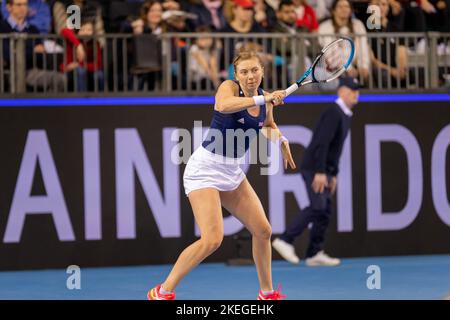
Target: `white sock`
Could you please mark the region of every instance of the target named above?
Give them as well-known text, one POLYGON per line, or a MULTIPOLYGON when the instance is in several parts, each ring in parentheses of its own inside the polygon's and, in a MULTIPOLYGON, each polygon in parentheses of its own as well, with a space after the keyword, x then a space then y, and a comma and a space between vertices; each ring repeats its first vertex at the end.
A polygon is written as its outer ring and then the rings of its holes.
POLYGON ((264 295, 272 294, 274 291, 275 290, 265 291, 261 290, 261 291, 263 294, 264 295))
POLYGON ((172 294, 173 292, 165 290, 161 285, 160 288, 159 293, 164 295, 168 294, 172 294))

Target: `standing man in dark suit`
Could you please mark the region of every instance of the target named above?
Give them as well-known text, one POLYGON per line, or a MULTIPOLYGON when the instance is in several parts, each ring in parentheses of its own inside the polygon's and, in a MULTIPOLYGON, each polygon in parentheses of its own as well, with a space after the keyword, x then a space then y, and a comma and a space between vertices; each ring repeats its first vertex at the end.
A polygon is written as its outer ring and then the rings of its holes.
POLYGON ((335 193, 339 166, 339 160, 345 139, 350 128, 353 107, 357 104, 359 96, 359 85, 356 79, 349 77, 344 77, 339 79, 339 85, 337 90, 338 96, 335 104, 323 112, 314 130, 312 139, 306 150, 300 170, 306 186, 310 202, 309 206, 302 211, 280 237, 275 239, 272 244, 274 248, 283 258, 292 263, 297 264, 301 261, 296 254, 293 244, 295 238, 299 236, 311 222, 313 227, 310 231, 310 239, 305 262, 307 266, 335 266, 340 264, 340 260, 327 255, 323 250, 325 235, 330 219, 332 207, 332 197, 335 193))

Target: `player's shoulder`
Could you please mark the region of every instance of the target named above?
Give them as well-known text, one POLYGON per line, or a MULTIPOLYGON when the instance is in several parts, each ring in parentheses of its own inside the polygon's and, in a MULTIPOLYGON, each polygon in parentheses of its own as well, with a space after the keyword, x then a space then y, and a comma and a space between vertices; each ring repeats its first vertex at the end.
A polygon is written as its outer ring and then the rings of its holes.
POLYGON ((233 88, 237 88, 239 87, 237 83, 233 80, 225 80, 225 82, 224 80, 220 86, 230 87, 233 88))
POLYGON ((232 80, 226 80, 222 82, 218 88, 216 93, 216 97, 218 96, 222 97, 230 95, 234 95, 234 96, 238 95, 239 91, 239 86, 232 80))
POLYGON ((239 87, 238 85, 235 81, 231 80, 224 80, 220 85, 218 89, 218 91, 225 90, 229 92, 229 90, 231 90, 235 93, 239 91, 239 87))

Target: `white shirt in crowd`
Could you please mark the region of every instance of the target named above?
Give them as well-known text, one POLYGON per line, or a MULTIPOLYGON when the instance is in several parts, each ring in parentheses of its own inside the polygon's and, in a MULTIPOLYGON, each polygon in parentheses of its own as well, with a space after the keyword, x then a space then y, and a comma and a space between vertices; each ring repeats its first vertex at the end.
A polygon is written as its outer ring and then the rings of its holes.
POLYGON ((206 62, 210 61, 212 56, 217 53, 215 50, 209 51, 211 50, 205 50, 200 48, 194 43, 189 50, 189 60, 190 62, 188 66, 188 71, 190 75, 192 81, 200 81, 203 79, 209 79, 209 76, 207 72, 197 61, 194 56, 195 54, 199 53, 203 57, 206 62))
MULTIPOLYGON (((355 42, 355 57, 352 64, 360 68, 370 70, 370 53, 368 44, 367 33, 363 23, 359 20, 354 18, 352 19, 353 27, 353 31, 355 35, 353 38, 355 42)), ((318 29, 319 39, 319 44, 323 47, 335 40, 337 36, 330 36, 335 33, 335 31, 331 19, 328 19, 320 24, 318 29)), ((350 34, 350 30, 346 25, 338 30, 338 34, 345 36, 350 34)))
POLYGON ((322 20, 330 17, 331 7, 333 0, 307 0, 308 4, 313 8, 316 14, 317 21, 321 21, 322 20))

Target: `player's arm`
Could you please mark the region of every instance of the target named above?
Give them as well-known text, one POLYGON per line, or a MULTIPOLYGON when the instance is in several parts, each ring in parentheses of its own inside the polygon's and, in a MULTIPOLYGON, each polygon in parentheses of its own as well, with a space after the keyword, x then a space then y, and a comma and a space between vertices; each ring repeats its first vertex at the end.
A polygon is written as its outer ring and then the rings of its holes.
POLYGON ((273 142, 280 143, 280 146, 282 153, 284 161, 284 167, 286 170, 288 164, 292 169, 296 169, 296 165, 292 157, 291 150, 290 152, 289 142, 282 134, 274 120, 273 113, 273 104, 269 102, 270 103, 266 103, 267 113, 266 119, 264 124, 262 130, 261 130, 265 137, 273 142))
POLYGON ((219 87, 217 92, 215 96, 215 110, 224 113, 231 113, 241 111, 255 106, 255 100, 251 97, 239 97, 238 92, 239 88, 237 84, 230 80, 225 80, 219 87))
MULTIPOLYGON (((274 104, 271 102, 267 102, 266 105, 266 110, 267 108, 266 115, 266 119, 264 123, 262 131, 266 138, 274 142, 276 142, 280 140, 282 136, 282 135, 274 120, 273 111, 274 104)), ((269 96, 270 94, 269 92, 263 91, 264 96, 269 96)), ((284 102, 279 103, 284 105, 284 102)))
POLYGON ((239 97, 238 92, 239 88, 237 84, 230 80, 225 80, 219 87, 215 97, 215 110, 224 113, 232 113, 244 110, 253 107, 257 105, 257 101, 261 100, 261 104, 266 103, 275 99, 276 98, 273 94, 269 94, 266 96, 247 97, 239 97))
POLYGON ((269 102, 270 103, 266 103, 266 107, 267 111, 266 119, 261 130, 264 135, 267 139, 272 141, 275 142, 279 142, 282 136, 282 135, 274 120, 273 115, 273 104, 269 102))

